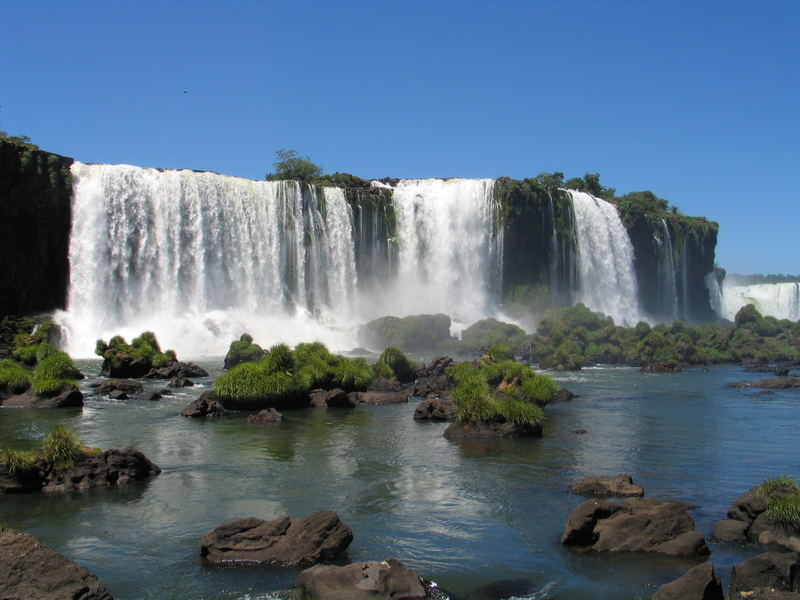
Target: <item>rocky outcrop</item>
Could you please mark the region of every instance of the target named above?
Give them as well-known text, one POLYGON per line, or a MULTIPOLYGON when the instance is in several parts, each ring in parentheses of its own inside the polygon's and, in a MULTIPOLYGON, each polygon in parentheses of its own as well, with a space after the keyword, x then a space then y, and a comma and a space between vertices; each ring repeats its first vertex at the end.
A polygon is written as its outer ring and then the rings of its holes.
POLYGON ((54 550, 43 544, 35 537, 27 533, 0 527, 0 598, 11 600, 114 600, 107 588, 87 569, 73 562, 54 550))
POLYGON ((407 351, 422 351, 432 349, 442 343, 453 339, 450 334, 451 318, 443 314, 422 314, 403 317, 386 316, 373 320, 360 328, 358 334, 359 343, 371 348, 386 348, 390 346, 395 346, 407 351))
POLYGON ((248 423, 257 424, 263 424, 279 422, 281 421, 283 416, 280 412, 273 408, 269 408, 267 409, 263 409, 255 415, 249 415, 246 419, 248 423))
POLYGON ((0 255, 3 267, 0 271, 0 315, 22 315, 40 311, 45 312, 65 307, 69 274, 68 251, 71 222, 71 180, 69 169, 73 159, 5 141, 0 140, 0 255))
POLYGON ((295 588, 295 597, 301 600, 422 600, 426 598, 427 592, 426 586, 418 575, 394 558, 379 562, 354 563, 346 566, 318 565, 302 572, 298 578, 295 588))
POLYGON ((143 392, 143 385, 139 382, 128 379, 110 379, 112 380, 94 382, 90 387, 92 387, 97 395, 107 395, 116 390, 120 390, 127 393, 139 394, 143 392))
POLYGON ((654 373, 675 373, 683 371, 680 364, 676 362, 655 362, 642 366, 640 370, 643 372, 654 373))
POLYGON ((721 580, 715 573, 713 565, 708 561, 690 569, 687 573, 675 580, 661 586, 651 598, 651 600, 724 600, 724 594, 721 580))
POLYGON ((694 523, 687 511, 692 506, 685 502, 660 500, 652 498, 629 498, 623 503, 600 500, 590 500, 577 507, 570 515, 561 540, 562 544, 578 546, 600 552, 654 552, 689 558, 707 556, 710 552, 702 534, 696 531, 694 523))
POLYGON ((208 390, 182 410, 180 414, 182 416, 195 418, 208 417, 217 417, 223 415, 228 412, 221 403, 215 391, 208 390))
POLYGON ((507 421, 493 420, 475 423, 459 422, 451 424, 444 432, 444 437, 451 440, 492 438, 542 437, 542 426, 538 424, 517 424, 507 421))
POLYGON ((151 379, 172 379, 177 378, 206 377, 210 374, 197 364, 190 362, 185 362, 175 361, 170 364, 161 368, 154 368, 147 372, 143 377, 151 379))
POLYGON ((732 568, 729 593, 733 598, 737 593, 753 591, 762 587, 784 592, 800 592, 800 554, 793 552, 767 552, 737 564, 732 568))
POLYGON ((784 377, 780 377, 768 378, 756 381, 735 382, 727 383, 728 387, 745 388, 781 389, 800 388, 800 377, 792 376, 788 376, 784 377))
POLYGON ((84 404, 84 398, 82 393, 70 385, 64 385, 60 391, 54 394, 37 394, 32 388, 21 394, 12 396, 0 401, 4 408, 67 408, 82 407, 84 404))
POLYGON ((251 564, 266 564, 286 567, 307 566, 325 560, 332 560, 349 546, 353 538, 352 532, 333 511, 322 511, 294 521, 287 516, 270 521, 266 521, 253 517, 238 519, 224 524, 203 536, 201 543, 201 554, 208 562, 218 564, 240 563, 251 564))
POLYGON ((171 379, 168 385, 171 387, 179 388, 188 387, 194 387, 194 382, 186 377, 182 376, 178 376, 171 379))
POLYGON ((421 402, 416 408, 413 416, 414 420, 455 421, 457 410, 455 404, 450 400, 438 398, 433 398, 421 402))
POLYGON ((772 522, 767 515, 768 499, 758 491, 760 486, 755 486, 736 499, 728 510, 727 519, 716 524, 713 530, 714 537, 721 541, 737 543, 756 542, 772 550, 784 550, 800 552, 800 530, 793 529, 772 522))
POLYGON ((408 402, 408 395, 404 393, 394 392, 358 392, 356 396, 359 403, 375 405, 386 405, 406 403, 408 402))
POLYGON ((160 474, 161 469, 140 452, 132 449, 121 450, 109 449, 104 452, 83 454, 76 459, 74 465, 69 467, 58 467, 39 458, 31 467, 18 469, 12 474, 6 465, 0 465, 0 495, 11 493, 48 492, 81 492, 93 487, 111 487, 125 484, 132 481, 149 479, 160 474))
POLYGON ((573 494, 588 496, 640 497, 644 495, 644 489, 640 486, 634 484, 630 475, 626 474, 620 474, 612 477, 594 476, 588 477, 572 485, 569 491, 573 494))
POLYGON ((332 390, 326 390, 318 389, 310 391, 310 404, 312 407, 323 408, 334 407, 351 408, 356 405, 354 398, 343 390, 336 388, 332 390))

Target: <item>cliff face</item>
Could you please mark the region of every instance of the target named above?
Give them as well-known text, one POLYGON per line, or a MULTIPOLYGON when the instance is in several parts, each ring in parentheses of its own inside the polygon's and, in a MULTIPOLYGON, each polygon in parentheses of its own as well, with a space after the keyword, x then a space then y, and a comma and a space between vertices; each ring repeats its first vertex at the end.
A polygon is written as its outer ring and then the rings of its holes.
POLYGON ((693 322, 709 322, 718 318, 711 307, 708 290, 705 284, 705 276, 714 271, 715 251, 718 229, 718 224, 701 217, 688 217, 681 215, 655 215, 647 213, 627 214, 623 221, 628 231, 636 257, 635 268, 638 281, 641 306, 645 314, 662 321, 679 318, 693 322), (674 269, 674 291, 666 289, 663 273, 665 263, 671 262, 674 269), (675 307, 670 306, 670 299, 665 296, 674 294, 675 307), (670 237, 669 246, 665 242, 665 229, 670 237), (671 251, 671 257, 667 255, 671 251))
POLYGON ((0 272, 0 316, 52 310, 65 307, 69 274, 68 267, 68 241, 71 222, 71 185, 69 168, 73 159, 0 140, 0 256, 4 257, 0 272))

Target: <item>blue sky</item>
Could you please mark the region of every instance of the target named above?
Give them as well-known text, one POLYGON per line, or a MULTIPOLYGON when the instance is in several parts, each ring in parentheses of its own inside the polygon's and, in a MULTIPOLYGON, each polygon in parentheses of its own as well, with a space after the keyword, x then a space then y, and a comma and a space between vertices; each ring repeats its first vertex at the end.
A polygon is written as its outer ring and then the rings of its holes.
POLYGON ((800 273, 796 239, 800 222, 800 116, 800 2, 793 0, 702 2, 676 1, 503 1, 183 2, 30 2, 3 0, 0 42, 0 129, 29 136, 43 148, 85 161, 207 170, 260 179, 271 168, 276 148, 294 148, 330 171, 347 171, 366 178, 447 176, 520 178, 558 169, 569 177, 599 171, 603 183, 624 192, 649 188, 690 214, 706 216, 721 223, 716 262, 733 272, 800 273))

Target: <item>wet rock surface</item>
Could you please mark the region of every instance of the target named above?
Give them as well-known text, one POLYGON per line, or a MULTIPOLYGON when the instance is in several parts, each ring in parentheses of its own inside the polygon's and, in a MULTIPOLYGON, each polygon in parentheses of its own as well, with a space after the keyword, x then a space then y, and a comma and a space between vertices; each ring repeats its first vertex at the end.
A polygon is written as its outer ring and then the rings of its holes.
POLYGON ((303 571, 298 578, 294 591, 296 598, 319 600, 421 600, 427 597, 428 590, 419 576, 397 559, 391 558, 384 561, 356 563, 345 566, 319 565, 303 571))
POLYGON ((221 416, 228 412, 221 403, 215 391, 208 390, 182 410, 180 414, 186 417, 198 418, 207 417, 216 417, 221 416))
POLYGON ((573 494, 587 496, 606 496, 629 497, 640 497, 644 495, 644 489, 640 486, 634 484, 630 475, 626 474, 619 474, 613 477, 595 476, 591 476, 573 484, 569 490, 573 494))
POLYGON ((661 586, 652 597, 651 600, 724 600, 723 586, 721 580, 715 573, 713 565, 708 561, 690 569, 687 573, 675 580, 661 586))

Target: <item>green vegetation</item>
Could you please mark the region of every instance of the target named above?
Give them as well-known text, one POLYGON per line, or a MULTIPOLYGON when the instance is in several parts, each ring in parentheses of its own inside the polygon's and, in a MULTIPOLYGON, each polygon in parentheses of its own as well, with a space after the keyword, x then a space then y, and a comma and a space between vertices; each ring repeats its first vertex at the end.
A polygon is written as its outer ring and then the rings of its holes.
POLYGON ((364 359, 352 359, 330 353, 324 344, 320 343, 298 344, 294 351, 284 344, 279 344, 270 348, 266 357, 259 361, 240 364, 218 378, 214 384, 219 397, 241 405, 277 405, 296 402, 301 403, 306 400, 310 391, 319 388, 329 389, 338 388, 348 391, 364 391, 374 377, 373 370, 364 359))
POLYGON ((391 316, 383 317, 372 321, 363 326, 359 332, 359 342, 370 348, 385 348, 389 346, 395 346, 407 351, 411 351, 435 349, 451 341, 450 328, 451 321, 449 316, 442 314, 429 315, 424 314, 400 318, 391 316))
POLYGON ((542 408, 555 397, 558 387, 553 380, 545 375, 536 373, 528 366, 509 360, 497 362, 485 362, 463 363, 447 368, 456 383, 451 396, 456 404, 458 421, 470 423, 489 422, 509 422, 519 425, 539 426, 544 420, 545 416, 542 408))
POLYGON ((493 318, 488 318, 476 322, 461 332, 461 340, 459 346, 460 351, 467 354, 486 350, 499 344, 503 344, 514 348, 525 345, 528 337, 524 330, 516 325, 503 322, 493 318))
POLYGON ((253 343, 253 338, 248 333, 243 333, 239 340, 232 342, 224 360, 224 368, 229 369, 239 364, 258 361, 265 357, 266 353, 260 345, 253 343))
POLYGON ((615 196, 616 189, 600 185, 600 173, 587 173, 581 178, 573 178, 567 181, 564 185, 565 188, 584 191, 589 193, 596 197, 602 198, 608 200, 612 200, 615 196))
POLYGON ((30 150, 38 150, 39 148, 37 145, 32 143, 30 137, 26 135, 10 135, 8 132, 0 130, 0 141, 8 142, 22 146, 26 147, 30 150))
POLYGON ((99 449, 85 447, 75 432, 62 425, 55 425, 43 439, 39 448, 25 451, 10 449, 3 449, 0 453, 0 464, 4 465, 12 476, 30 469, 34 467, 38 461, 43 461, 46 467, 67 468, 72 467, 80 456, 85 454, 94 455, 101 453, 99 449))
POLYGON ((378 360, 373 367, 373 369, 377 377, 383 377, 389 379, 396 378, 402 383, 413 381, 416 366, 414 362, 409 360, 400 348, 394 346, 390 346, 383 351, 378 360))
POLYGON ((767 500, 767 515, 772 522, 793 530, 800 530, 800 487, 795 480, 786 475, 767 479, 759 485, 758 493, 767 500))
POLYGON ((145 332, 133 339, 130 345, 122 336, 115 336, 107 343, 103 340, 98 340, 95 351, 97 355, 109 361, 113 367, 118 368, 122 365, 123 360, 128 359, 145 358, 149 360, 153 368, 160 368, 168 365, 176 360, 175 352, 171 350, 162 351, 154 333, 150 332, 145 332))
POLYGON ((30 387, 31 383, 31 373, 26 369, 12 360, 5 359, 0 361, 0 391, 5 391, 9 393, 18 394, 22 393, 30 387))
POLYGON ((14 359, 28 366, 32 366, 56 350, 48 341, 56 334, 56 326, 51 322, 46 322, 31 328, 33 333, 19 333, 14 337, 15 345, 12 355, 14 359))
POLYGON ((314 163, 307 157, 300 157, 296 150, 282 149, 276 150, 276 159, 273 165, 275 170, 273 173, 267 173, 265 179, 270 181, 283 180, 295 180, 310 183, 313 179, 322 175, 322 168, 314 163))
POLYGON ((70 387, 75 388, 77 384, 76 380, 83 377, 76 367, 72 360, 66 353, 55 351, 39 362, 34 369, 31 380, 33 389, 37 394, 52 395, 70 387))

